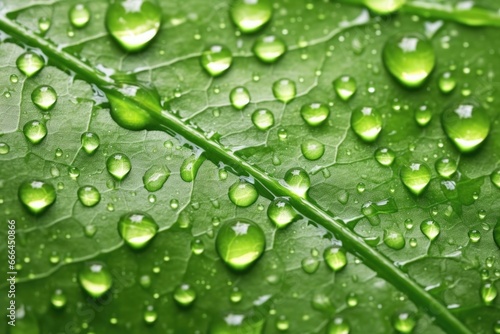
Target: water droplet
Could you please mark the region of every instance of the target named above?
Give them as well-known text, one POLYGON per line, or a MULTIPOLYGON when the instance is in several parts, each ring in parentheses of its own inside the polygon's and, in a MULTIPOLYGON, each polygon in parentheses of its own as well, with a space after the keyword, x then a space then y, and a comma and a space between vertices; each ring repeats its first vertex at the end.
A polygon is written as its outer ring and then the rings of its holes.
POLYGON ((421 163, 414 162, 409 165, 404 165, 401 169, 401 179, 403 183, 410 191, 416 195, 418 195, 422 193, 429 183, 431 179, 431 172, 430 168, 426 165, 421 163))
POLYGON ((52 184, 39 180, 32 180, 30 181, 26 181, 21 184, 18 191, 18 195, 20 200, 31 213, 36 214, 42 213, 44 211, 51 205, 55 202, 56 198, 56 194, 55 189, 52 184))
POLYGON ((423 36, 416 34, 406 34, 392 37, 385 44, 383 52, 383 61, 390 73, 404 85, 408 87, 417 87, 421 86, 435 66, 435 56, 433 48, 430 42, 423 36))
POLYGON ((316 140, 312 139, 306 139, 301 145, 301 151, 305 158, 312 161, 320 159, 323 155, 325 151, 325 148, 323 144, 316 140))
POLYGON ((51 86, 45 85, 41 85, 34 89, 31 95, 32 101, 35 105, 43 111, 48 111, 53 107, 57 100, 57 94, 55 90, 51 86))
POLYGON ((269 218, 278 228, 282 228, 286 226, 296 220, 298 216, 296 212, 292 206, 287 199, 281 198, 275 198, 269 205, 267 212, 269 218))
POLYGON ((229 298, 232 303, 238 303, 242 300, 243 296, 243 294, 236 286, 231 292, 229 298))
POLYGON ((351 126, 354 132, 363 140, 367 142, 372 142, 376 140, 379 134, 382 129, 382 118, 380 114, 376 109, 368 107, 364 107, 353 110, 351 117, 351 126))
POLYGON ((448 179, 456 172, 457 168, 457 164, 455 160, 450 158, 442 158, 438 160, 437 159, 435 166, 436 170, 441 177, 448 179))
POLYGON ((198 255, 202 254, 204 252, 205 248, 203 241, 199 239, 194 239, 191 243, 191 250, 193 254, 198 255))
POLYGON ((460 151, 465 153, 473 151, 485 140, 489 133, 490 129, 490 118, 483 108, 473 103, 464 102, 453 106, 445 110, 442 115, 442 125, 447 135, 455 144, 460 151))
POLYGON ((171 173, 167 166, 161 165, 153 165, 146 171, 143 177, 143 181, 145 189, 150 192, 155 192, 161 189, 169 177, 171 173))
POLYGON ((394 329, 400 333, 411 333, 413 330, 416 324, 416 318, 414 314, 410 312, 403 312, 396 314, 393 318, 393 323, 394 329))
POLYGON ((325 249, 324 254, 324 258, 326 263, 332 270, 336 272, 339 271, 344 268, 347 264, 347 259, 346 252, 343 248, 334 246, 325 249))
POLYGON ((194 154, 184 160, 180 168, 180 175, 182 180, 186 182, 192 182, 195 178, 198 172, 198 171, 202 164, 205 160, 204 156, 198 156, 194 154))
POLYGON ((277 319, 276 324, 276 329, 280 331, 287 331, 289 328, 289 322, 285 316, 281 316, 277 319))
POLYGON ((329 323, 327 334, 349 334, 350 330, 350 326, 349 325, 343 318, 337 317, 336 317, 329 323))
POLYGON ((382 14, 383 15, 392 13, 398 10, 406 1, 407 0, 365 0, 364 3, 370 10, 378 14, 382 14))
POLYGON ((226 222, 220 227, 216 240, 216 248, 219 255, 226 264, 234 270, 244 270, 257 260, 263 254, 265 247, 265 237, 264 233, 260 227, 252 221, 245 219, 233 219, 226 222))
POLYGON ((240 110, 244 109, 250 102, 250 95, 248 90, 244 87, 236 87, 231 90, 230 95, 230 100, 231 104, 235 109, 240 110))
POLYGON ((245 181, 241 180, 232 185, 229 189, 228 195, 231 202, 240 207, 247 207, 251 205, 256 201, 258 197, 258 193, 254 185, 245 181))
POLYGON ((493 237, 494 241, 498 247, 499 249, 500 247, 500 219, 496 224, 493 230, 493 237))
POLYGON ((384 236, 383 240, 386 245, 390 248, 397 250, 398 250, 402 249, 405 245, 405 239, 403 235, 400 232, 393 230, 386 229, 384 232, 384 236))
POLYGON ((50 18, 45 17, 41 17, 38 21, 38 27, 40 31, 42 34, 46 32, 50 29, 51 25, 51 21, 50 18))
POLYGON ((0 143, 0 155, 4 155, 9 153, 10 151, 10 147, 7 143, 1 142, 0 143))
POLYGON ((82 287, 91 297, 98 298, 102 296, 111 288, 113 281, 110 271, 104 263, 96 262, 87 262, 84 266, 80 272, 78 277, 80 283, 82 287))
POLYGON ((492 172, 492 174, 490 176, 491 182, 498 188, 500 188, 500 168, 492 172))
POLYGON ((357 89, 357 83, 355 79, 349 76, 345 75, 343 75, 333 81, 333 86, 335 91, 340 98, 345 101, 349 100, 355 93, 357 89))
POLYGON ((420 229, 423 234, 431 241, 432 241, 437 238, 440 233, 440 226, 436 221, 430 220, 424 220, 420 225, 420 229))
POLYGON ((54 308, 59 309, 63 308, 66 304, 67 302, 67 298, 63 291, 60 289, 56 289, 58 290, 55 290, 51 297, 51 304, 52 304, 54 308))
POLYGON ((481 296, 483 301, 486 305, 490 305, 498 295, 498 291, 496 287, 494 282, 490 282, 488 281, 484 283, 483 284, 481 288, 481 296))
POLYGON ((46 136, 47 134, 47 128, 45 124, 41 122, 36 120, 33 120, 26 123, 23 128, 23 132, 25 136, 31 143, 36 144, 40 143, 46 136))
POLYGON ((307 124, 314 127, 318 126, 324 123, 328 117, 330 113, 330 109, 329 109, 328 105, 321 103, 309 103, 311 104, 306 104, 302 106, 300 112, 302 117, 307 124))
POLYGON ((153 218, 147 214, 143 213, 129 213, 122 216, 121 217, 118 223, 118 231, 120 235, 127 244, 134 249, 140 249, 146 246, 157 233, 159 228, 153 218))
POLYGON ((126 51, 133 52, 138 51, 146 47, 149 43, 156 35, 160 27, 162 14, 161 10, 157 4, 150 0, 117 0, 109 5, 105 20, 107 29, 115 39, 126 51))
POLYGON ((221 45, 213 45, 208 48, 204 50, 201 56, 201 65, 211 76, 215 77, 220 75, 230 68, 232 61, 232 54, 230 50, 226 47, 221 45))
POLYGON ((84 186, 79 188, 77 192, 78 198, 82 205, 89 207, 92 207, 96 205, 100 202, 101 196, 99 192, 94 186, 88 185, 89 186, 84 186))
POLYGON ((431 120, 433 115, 432 114, 431 110, 425 105, 421 105, 415 112, 415 119, 418 125, 422 126, 422 127, 427 125, 431 120))
POLYGON ((294 81, 287 79, 280 79, 273 83, 272 89, 274 97, 280 101, 286 103, 294 99, 296 95, 296 85, 294 81))
POLYGON ((389 148, 381 147, 383 148, 378 148, 375 152, 375 158, 377 162, 384 166, 391 166, 395 159, 395 155, 394 151, 389 148))
POLYGON ((351 292, 347 295, 346 300, 347 304, 349 307, 353 307, 357 306, 358 302, 358 298, 356 294, 357 293, 351 292))
POLYGON ((267 109, 260 109, 255 111, 254 111, 252 115, 252 121, 253 123, 259 130, 264 131, 268 130, 270 128, 274 125, 274 116, 272 112, 267 109))
POLYGON ((476 243, 480 241, 481 237, 480 231, 473 229, 468 232, 468 236, 470 240, 472 243, 476 243))
POLYGON ((177 286, 175 290, 174 291, 173 296, 178 305, 185 307, 189 306, 195 301, 196 297, 196 291, 188 284, 182 284, 178 286, 177 286))
POLYGON ((268 35, 259 37, 255 42, 253 46, 253 52, 257 58, 263 62, 268 63, 272 63, 276 61, 286 52, 287 48, 285 42, 280 38, 273 35, 268 35))
POLYGON ((301 266, 304 272, 310 274, 314 274, 312 273, 316 272, 319 267, 319 260, 313 257, 307 257, 309 258, 304 258, 301 262, 301 266))
POLYGON ((152 305, 148 305, 145 310, 143 316, 144 321, 148 324, 152 324, 153 323, 157 320, 158 316, 158 315, 153 306, 152 305))
POLYGON ((272 2, 269 0, 235 0, 230 7, 230 16, 237 27, 244 33, 251 33, 260 29, 271 19, 273 11, 272 6, 272 2))
POLYGON ((69 18, 72 25, 77 28, 82 28, 87 25, 90 19, 90 12, 88 8, 85 4, 76 4, 71 7, 71 8, 69 12, 69 18))
POLYGON ((19 80, 18 76, 14 74, 13 73, 10 77, 10 82, 14 84, 18 82, 19 80))
POLYGON ((440 77, 438 82, 438 86, 441 92, 445 94, 450 93, 456 86, 456 80, 451 72, 444 72, 440 77))
POLYGON ((288 187, 297 195, 301 197, 305 198, 308 191, 310 187, 310 180, 309 176, 305 170, 301 168, 297 167, 298 168, 292 168, 287 171, 285 175, 284 180, 288 187))
POLYGON ((106 162, 106 166, 107 170, 116 180, 120 181, 124 179, 130 172, 132 167, 130 159, 124 154, 120 153, 115 153, 108 158, 106 162))
POLYGON ((97 149, 100 145, 100 139, 98 135, 94 133, 90 132, 86 132, 82 134, 81 139, 81 143, 82 147, 87 154, 93 154, 97 149))
POLYGON ((17 58, 16 64, 19 70, 28 77, 30 77, 38 73, 45 65, 44 61, 42 57, 36 53, 29 51, 22 54, 22 55, 17 58))

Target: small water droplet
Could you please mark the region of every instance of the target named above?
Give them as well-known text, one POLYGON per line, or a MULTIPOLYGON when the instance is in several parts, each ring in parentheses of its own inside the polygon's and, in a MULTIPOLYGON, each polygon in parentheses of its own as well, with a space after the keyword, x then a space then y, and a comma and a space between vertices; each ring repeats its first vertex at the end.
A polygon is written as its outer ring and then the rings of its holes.
POLYGON ((10 82, 14 84, 18 82, 19 80, 18 76, 14 74, 13 73, 10 77, 10 82))
POLYGON ((393 323, 394 329, 400 333, 411 333, 413 330, 416 324, 416 318, 414 314, 410 312, 400 312, 393 317, 393 323))
POLYGON ((213 45, 208 48, 204 50, 202 54, 200 59, 202 67, 206 70, 208 74, 214 77, 222 74, 229 69, 232 63, 232 54, 230 50, 226 47, 222 45, 213 45))
POLYGON ((309 176, 305 170, 301 168, 297 167, 298 168, 292 168, 287 171, 285 175, 284 180, 288 187, 297 195, 301 197, 305 198, 310 187, 310 180, 309 176))
POLYGON ((34 89, 31 95, 32 101, 37 107, 43 111, 47 111, 51 109, 55 104, 57 100, 57 94, 55 90, 51 86, 45 85, 41 85, 34 89))
POLYGON ((437 159, 435 166, 436 170, 441 177, 448 179, 455 174, 455 173, 457 169, 457 164, 455 160, 450 158, 442 158, 438 160, 437 159))
POLYGON ((327 104, 320 103, 314 102, 316 103, 312 103, 306 104, 302 106, 300 112, 302 117, 307 124, 314 127, 318 126, 324 123, 330 114, 330 110, 327 104))
POLYGON ((274 124, 274 116, 272 112, 270 110, 266 109, 260 109, 255 111, 254 111, 252 115, 252 121, 255 127, 260 130, 265 131, 271 128, 274 124))
POLYGON ((500 188, 500 168, 492 172, 492 174, 490 176, 491 182, 498 188, 500 188))
POLYGON ((132 167, 130 159, 124 154, 120 153, 115 153, 108 158, 106 162, 106 166, 107 170, 116 180, 120 181, 124 179, 130 172, 132 167))
POLYGON ((298 216, 296 212, 292 206, 287 199, 281 198, 275 198, 269 205, 267 212, 268 217, 278 228, 282 228, 286 226, 296 220, 298 216))
POLYGON ((424 220, 420 225, 420 229, 423 234, 431 241, 432 241, 437 238, 440 233, 440 226, 436 221, 430 220, 424 220))
POLYGON ((313 257, 306 257, 308 258, 304 258, 301 262, 301 266, 304 272, 310 274, 314 274, 312 273, 316 272, 319 267, 319 260, 313 257))
POLYGON ((191 243, 191 250, 193 254, 198 255, 202 254, 204 252, 205 248, 203 241, 199 239, 194 239, 191 243))
POLYGON ((377 162, 384 166, 391 166, 395 159, 395 155, 394 151, 389 148, 383 147, 382 148, 378 148, 375 152, 375 158, 377 162))
POLYGON ((376 109, 369 107, 364 107, 353 110, 351 117, 351 126, 354 132, 363 140, 367 142, 372 142, 376 140, 378 136, 382 129, 382 118, 380 114, 376 109))
POLYGON ((279 317, 276 322, 276 329, 280 331, 287 331, 289 328, 289 322, 285 315, 283 315, 279 317))
POLYGON ((148 324, 152 324, 157 320, 158 316, 157 312, 156 311, 152 305, 148 305, 145 310, 143 316, 144 321, 148 324))
POLYGON ((18 191, 18 195, 20 200, 29 211, 34 214, 39 214, 45 211, 50 206, 55 202, 56 198, 56 194, 55 189, 52 184, 44 181, 38 180, 33 180, 29 181, 26 181, 21 184, 18 191))
POLYGON ((173 294, 174 299, 180 306, 185 307, 189 306, 195 301, 196 297, 196 291, 188 284, 180 284, 182 285, 177 286, 173 294))
POLYGON ((431 172, 430 168, 426 165, 421 163, 414 162, 408 165, 404 165, 401 169, 400 175, 403 183, 410 191, 416 195, 421 194, 425 189, 429 183, 431 179, 431 172))
POLYGON ((343 318, 337 317, 336 317, 329 323, 327 334, 349 334, 350 330, 350 326, 349 325, 343 318))
POLYGON ((325 146, 321 143, 318 141, 314 139, 308 139, 304 141, 303 141, 301 145, 301 151, 305 158, 312 161, 320 159, 323 155, 325 151, 325 146))
POLYGON ((252 264, 263 254, 265 247, 265 237, 264 233, 260 227, 252 221, 245 219, 232 219, 224 223, 220 228, 216 240, 216 248, 219 255, 228 266, 235 270, 244 270, 252 264))
POLYGON ((88 185, 86 186, 80 187, 77 192, 78 198, 82 205, 89 207, 92 207, 96 205, 100 202, 101 197, 100 193, 94 186, 88 185))
POLYGON ((39 143, 46 137, 47 133, 47 128, 45 124, 41 122, 36 120, 33 120, 26 123, 23 128, 23 133, 28 140, 33 144, 37 144, 39 143))
POLYGON ((427 105, 423 105, 416 109, 415 114, 415 119, 417 123, 417 124, 423 127, 427 125, 431 120, 433 115, 430 109, 427 105))
POLYGON ((261 29, 271 18, 273 13, 272 2, 269 0, 235 0, 230 7, 230 16, 237 27, 244 33, 251 33, 261 29))
POLYGON ((38 21, 38 25, 39 31, 43 34, 47 32, 50 29, 51 25, 51 19, 47 17, 40 17, 38 21))
POLYGON ((392 13, 398 10, 406 1, 407 0, 365 0, 364 3, 370 10, 378 14, 384 15, 392 13))
POLYGON ((355 79, 349 76, 345 75, 343 75, 333 81, 333 86, 335 91, 340 98, 345 101, 349 100, 355 93, 357 89, 357 83, 355 79))
POLYGON ((282 102, 286 103, 294 99, 296 95, 296 86, 295 82, 289 79, 281 79, 274 82, 272 88, 273 94, 275 98, 282 102))
POLYGON ((93 298, 98 298, 102 296, 112 287, 113 281, 111 274, 109 270, 105 264, 100 262, 89 262, 84 265, 78 276, 81 287, 93 298))
POLYGON ((86 5, 84 4, 74 4, 70 9, 69 14, 69 18, 72 25, 77 28, 82 28, 87 25, 90 20, 90 11, 86 5))
POLYGON ((481 288, 481 295, 483 302, 487 305, 491 305, 493 301, 494 301, 498 294, 498 290, 497 289, 494 282, 487 281, 485 282, 484 282, 481 288))
POLYGON ((159 228, 153 218, 147 214, 143 213, 129 213, 122 216, 121 217, 118 223, 118 232, 125 242, 131 247, 135 249, 140 249, 145 247, 157 233, 159 228))
POLYGON ((236 286, 231 292, 229 298, 232 303, 238 303, 242 300, 243 296, 243 294, 236 286))
POLYGON ((98 135, 94 133, 90 132, 86 132, 82 134, 81 139, 81 143, 82 147, 87 154, 92 154, 97 150, 100 145, 100 139, 98 135))
POLYGON ((199 156, 195 154, 194 154, 184 160, 180 168, 180 175, 182 180, 186 182, 191 182, 195 179, 199 169, 205 160, 204 156, 199 156))
POLYGON ((333 246, 326 249, 325 248, 324 254, 324 258, 326 263, 332 270, 336 272, 339 271, 344 268, 347 264, 347 258, 346 251, 342 248, 333 246))
POLYGON ((470 230, 468 233, 469 240, 473 243, 475 243, 479 242, 481 238, 481 234, 480 231, 473 229, 474 230, 470 230))
POLYGON ((244 87, 236 87, 231 90, 230 95, 230 100, 231 104, 235 109, 240 110, 244 109, 250 102, 250 94, 248 90, 244 87))
POLYGON ((390 248, 397 250, 404 248, 406 242, 404 236, 399 232, 394 230, 386 229, 384 232, 384 236, 383 240, 386 245, 390 248))
POLYGON ((285 42, 280 38, 276 36, 272 35, 266 35, 258 38, 255 42, 253 46, 253 52, 257 58, 263 62, 267 63, 271 63, 275 62, 286 52, 287 48, 285 42))
POLYGON ((229 198, 231 202, 240 207, 247 207, 251 205, 256 201, 258 197, 258 193, 254 185, 245 181, 241 180, 232 185, 229 189, 228 194, 229 198))
POLYGON ((163 165, 153 165, 146 171, 142 178, 145 189, 151 192, 155 192, 161 189, 169 177, 171 173, 167 166, 163 165))
POLYGON ((42 57, 36 53, 29 51, 19 56, 16 61, 16 64, 19 70, 28 77, 34 76, 36 74, 44 67, 45 63, 42 57))
POLYGON ((52 295, 51 298, 51 304, 52 304, 54 308, 59 309, 63 308, 66 304, 67 302, 67 298, 63 291, 60 289, 56 289, 52 295))
POLYGON ((449 93, 456 88, 456 80, 451 72, 444 72, 444 74, 443 72, 439 78, 438 85, 438 86, 441 92, 445 94, 449 93))

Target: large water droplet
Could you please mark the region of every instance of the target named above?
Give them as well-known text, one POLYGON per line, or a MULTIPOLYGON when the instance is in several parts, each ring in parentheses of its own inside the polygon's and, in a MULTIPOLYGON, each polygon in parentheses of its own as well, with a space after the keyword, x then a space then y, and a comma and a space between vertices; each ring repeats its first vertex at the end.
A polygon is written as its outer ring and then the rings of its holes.
POLYGON ((155 192, 161 189, 169 177, 171 173, 167 166, 161 165, 153 165, 146 171, 143 177, 144 188, 150 192, 155 192))
POLYGON ((106 166, 108 171, 116 180, 120 181, 124 179, 130 172, 132 167, 130 159, 124 154, 120 153, 115 153, 108 158, 106 162, 106 166))
POLYGON ((296 194, 301 197, 305 197, 310 187, 310 179, 308 173, 303 169, 298 167, 296 168, 292 168, 287 171, 285 175, 284 180, 288 187, 296 194))
POLYGON ((287 199, 281 198, 275 198, 269 205, 267 212, 269 218, 278 228, 282 228, 286 226, 296 220, 298 216, 296 212, 292 206, 287 199))
POLYGON ((262 254, 265 248, 265 237, 264 233, 260 227, 252 221, 245 219, 234 219, 226 222, 220 227, 216 240, 216 248, 219 255, 226 264, 233 269, 238 270, 244 270, 257 260, 262 254))
POLYGON ((256 201, 258 197, 258 193, 254 185, 242 180, 235 183, 229 188, 228 195, 231 202, 240 207, 247 207, 251 205, 256 201))
POLYGON ((252 115, 252 122, 258 130, 265 131, 271 128, 274 124, 274 116, 272 112, 270 110, 266 109, 261 109, 254 111, 252 115))
POLYGON ((87 154, 93 154, 97 149, 100 145, 100 139, 98 135, 94 133, 90 132, 86 132, 82 134, 81 139, 81 143, 82 147, 87 154))
POLYGON ((327 265, 334 271, 339 271, 344 268, 347 264, 347 257, 346 252, 343 248, 339 247, 333 246, 326 249, 325 248, 324 254, 324 258, 327 265))
POLYGON ((355 79, 349 76, 345 75, 341 76, 333 81, 333 86, 335 91, 340 98, 345 101, 349 100, 355 93, 357 89, 357 84, 355 79))
POLYGON ((382 118, 380 114, 376 109, 369 107, 364 107, 353 110, 351 117, 351 126, 354 132, 363 140, 367 142, 372 142, 376 140, 379 134, 382 129, 382 118))
POLYGON ((218 76, 220 75, 230 68, 232 61, 232 54, 230 50, 226 47, 222 45, 213 45, 208 48, 204 50, 202 54, 200 59, 202 67, 212 76, 218 76))
POLYGON ((382 14, 383 15, 392 13, 398 10, 406 1, 407 0, 364 0, 364 3, 369 9, 378 14, 382 14))
POLYGON ((274 97, 280 101, 286 103, 294 99, 296 95, 296 86, 295 82, 289 79, 280 79, 273 83, 272 89, 274 97))
POLYGON ((431 179, 431 172, 430 168, 426 165, 421 163, 414 162, 409 165, 404 165, 401 169, 400 177, 403 183, 410 191, 416 195, 418 195, 422 193, 429 183, 431 179))
POLYGON ((330 109, 329 109, 328 105, 322 103, 318 103, 314 103, 306 104, 302 106, 300 112, 302 117, 307 124, 314 127, 318 126, 324 123, 328 117, 330 113, 330 109))
POLYGON ((236 87, 230 91, 230 100, 231 104, 235 109, 240 110, 241 110, 247 106, 250 102, 250 94, 248 90, 244 87, 236 87))
POLYGON ((38 214, 44 211, 55 202, 56 198, 56 194, 55 189, 52 184, 39 180, 32 180, 30 181, 26 181, 21 184, 18 190, 18 195, 20 200, 25 206, 28 210, 34 214, 38 214))
POLYGON ((36 53, 29 51, 19 56, 16 61, 16 64, 19 70, 28 77, 32 76, 39 72, 44 66, 44 61, 42 57, 36 53))
POLYGON ((460 151, 465 153, 473 151, 485 140, 489 133, 490 129, 490 118, 483 108, 474 103, 463 102, 448 108, 442 113, 442 125, 448 137, 453 141, 460 151))
POLYGON ((111 288, 113 281, 111 274, 109 270, 105 264, 98 262, 90 262, 85 264, 83 268, 80 272, 78 277, 81 285, 84 290, 91 296, 95 298, 99 298, 103 295, 111 288))
POLYGON ((301 151, 305 158, 312 161, 320 159, 323 155, 325 151, 325 148, 323 144, 316 140, 312 139, 306 139, 301 145, 301 151))
POLYGON ((178 286, 177 286, 173 294, 174 300, 181 306, 185 307, 189 306, 195 301, 196 297, 196 291, 188 284, 182 284, 178 286))
POLYGON ((403 334, 411 333, 413 330, 416 324, 416 318, 414 314, 410 312, 403 312, 396 314, 393 318, 393 323, 394 329, 400 333, 405 333, 403 334))
POLYGON ((23 133, 25 136, 31 143, 36 144, 40 143, 46 136, 47 134, 47 128, 45 124, 41 122, 36 120, 33 120, 26 123, 23 128, 23 133))
POLYGON ((100 193, 94 186, 88 185, 89 186, 84 186, 79 188, 77 192, 78 198, 82 205, 89 207, 92 207, 96 205, 100 202, 101 197, 100 193))
POLYGON ((420 229, 425 236, 431 241, 432 241, 436 238, 437 238, 440 233, 440 226, 436 221, 430 220, 424 220, 420 225, 420 229))
POLYGON ((494 282, 486 281, 488 282, 483 283, 483 284, 481 288, 481 295, 483 302, 487 305, 491 305, 493 301, 494 301, 498 294, 498 291, 496 287, 494 282))
POLYGON ((441 177, 449 179, 456 172, 457 168, 457 164, 455 160, 450 158, 442 158, 438 160, 437 159, 435 166, 436 170, 441 177))
POLYGON ((375 152, 375 158, 377 162, 384 166, 389 166, 393 163, 395 158, 395 154, 394 151, 389 148, 382 147, 384 148, 378 148, 375 152))
POLYGON ((383 240, 386 245, 390 248, 397 250, 404 248, 405 244, 405 239, 403 235, 399 232, 395 230, 387 229, 384 232, 384 236, 383 240))
POLYGON ((390 38, 386 43, 383 50, 383 60, 390 73, 403 84, 408 87, 418 87, 422 85, 435 66, 435 55, 431 43, 425 37, 415 34, 405 34, 390 38))
POLYGON ((148 0, 115 0, 108 8, 105 21, 107 29, 115 39, 126 51, 133 52, 143 49, 156 35, 160 27, 162 14, 160 8, 154 1, 148 0))
POLYGON ((349 325, 343 318, 337 317, 336 316, 330 323, 328 327, 327 334, 349 334, 350 330, 350 326, 349 325))
POLYGON ((285 42, 280 38, 276 36, 272 35, 268 35, 259 37, 254 44, 253 48, 253 52, 258 59, 266 63, 272 63, 276 61, 286 52, 287 48, 285 42))
POLYGON ((146 246, 156 234, 159 228, 153 218, 147 214, 143 213, 128 213, 121 217, 118 224, 118 230, 120 235, 129 246, 135 249, 140 249, 146 246))
POLYGON ((51 86, 45 85, 41 85, 34 89, 31 95, 32 101, 35 105, 43 111, 49 110, 53 107, 57 100, 57 94, 55 90, 51 86))
POLYGON ((88 8, 85 4, 77 4, 72 6, 69 12, 69 18, 72 25, 77 28, 82 28, 87 25, 90 20, 90 12, 88 8))
POLYGON ((235 0, 230 7, 230 15, 233 21, 240 30, 245 33, 251 33, 260 29, 271 19, 273 10, 272 7, 272 2, 269 0, 235 0))

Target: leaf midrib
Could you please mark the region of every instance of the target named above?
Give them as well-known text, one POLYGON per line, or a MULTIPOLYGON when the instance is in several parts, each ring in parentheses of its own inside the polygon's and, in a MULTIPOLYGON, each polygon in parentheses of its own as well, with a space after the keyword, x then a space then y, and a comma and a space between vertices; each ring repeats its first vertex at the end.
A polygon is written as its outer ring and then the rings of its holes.
MULTIPOLYGON (((389 259, 365 243, 363 239, 352 231, 343 223, 338 221, 327 212, 308 199, 300 197, 284 186, 277 180, 272 178, 259 168, 250 164, 239 157, 233 152, 228 151, 219 143, 205 137, 203 133, 186 125, 182 120, 170 113, 164 111, 160 114, 128 96, 121 96, 122 102, 138 106, 147 112, 160 124, 163 129, 177 134, 185 138, 189 142, 207 152, 210 159, 216 164, 222 162, 234 168, 233 172, 237 174, 246 173, 257 181, 261 189, 277 197, 288 197, 293 207, 305 217, 317 223, 340 238, 346 248, 363 259, 364 263, 397 288, 409 296, 420 308, 435 317, 437 324, 449 332, 471 334, 470 330, 455 317, 447 308, 395 266, 389 259)), ((8 19, 4 16, 0 16, 0 29, 14 37, 20 42, 41 49, 57 66, 69 69, 107 93, 120 94, 114 88, 118 86, 112 79, 99 75, 92 67, 73 56, 61 50, 56 46, 8 19)))

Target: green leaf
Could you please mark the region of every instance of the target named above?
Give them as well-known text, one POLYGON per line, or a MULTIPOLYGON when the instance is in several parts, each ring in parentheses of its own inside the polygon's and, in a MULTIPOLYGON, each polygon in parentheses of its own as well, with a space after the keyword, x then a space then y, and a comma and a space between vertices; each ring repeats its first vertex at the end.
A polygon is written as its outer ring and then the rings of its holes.
MULTIPOLYGON (((273 333, 283 331, 299 333, 355 333, 497 333, 500 329, 500 276, 498 238, 500 189, 490 180, 500 161, 498 82, 498 5, 492 0, 483 0, 467 6, 458 1, 404 1, 391 16, 378 16, 372 1, 319 2, 281 1, 274 3, 272 18, 253 33, 239 32, 229 14, 232 2, 198 1, 175 2, 157 1, 163 22, 157 35, 147 45, 137 44, 126 53, 127 42, 106 30, 107 1, 85 2, 91 19, 75 22, 75 1, 44 2, 3 0, 0 18, 0 89, 0 161, 0 210, 3 224, 1 254, 7 261, 9 221, 16 221, 16 267, 6 271, 16 271, 16 327, 6 326, 9 333, 273 333), (437 60, 428 78, 408 90, 398 79, 398 59, 407 56, 418 67, 419 57, 392 53, 388 72, 382 59, 385 43, 404 33, 427 37, 437 60), (489 134, 473 153, 462 153, 441 123, 443 111, 468 102, 486 115, 480 124, 490 124, 489 134), (286 53, 276 57, 256 57, 254 43, 274 34, 286 43, 286 53), (215 59, 213 45, 222 45, 232 52, 231 65, 212 78, 203 67, 215 59), (20 71, 15 62, 29 49, 48 62, 41 70, 20 71), (285 78, 295 82, 296 96, 276 94, 275 83, 285 78), (231 91, 244 86, 251 102, 231 106, 231 91), (41 140, 39 131, 27 139, 23 132, 26 124, 44 124, 48 133, 41 140), (450 72, 457 84, 451 92, 439 90, 444 72, 450 72), (51 86, 58 100, 31 98, 41 87, 51 86), (265 126, 254 125, 256 112, 266 110, 265 126), (367 116, 367 108, 376 112, 376 134, 367 116), (54 201, 49 186, 39 187, 41 181, 51 185, 57 194, 54 201), (344 89, 338 78, 352 78, 344 89), (279 207, 288 210, 283 217, 276 217, 279 207), (21 184, 28 194, 19 195, 21 184), (252 257, 238 257, 252 251, 252 257), (236 263, 233 269, 223 261, 236 263)), ((1 307, 6 310, 10 302, 9 283, 1 284, 1 307)), ((153 31, 158 11, 149 12, 153 31)))

